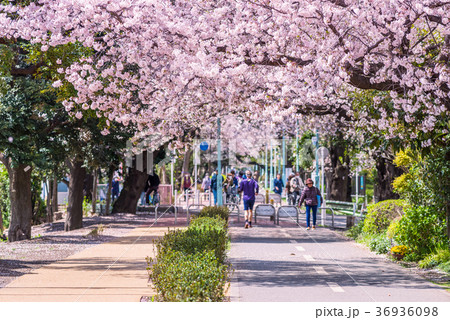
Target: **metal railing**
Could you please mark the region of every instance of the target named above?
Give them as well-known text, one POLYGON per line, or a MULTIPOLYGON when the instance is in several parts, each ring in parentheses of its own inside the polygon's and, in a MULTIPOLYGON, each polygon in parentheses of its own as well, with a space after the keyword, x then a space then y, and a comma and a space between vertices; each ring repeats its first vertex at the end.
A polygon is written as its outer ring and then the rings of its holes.
MULTIPOLYGON (((238 205, 235 203, 225 203, 224 206, 229 207, 227 208, 232 207, 237 208, 237 219, 238 217, 237 221, 240 222, 240 210, 239 205, 238 205)), ((230 215, 232 211, 233 212, 232 210, 230 213, 230 215)))
MULTIPOLYGON (((280 215, 280 211, 282 210, 286 213, 287 213, 287 209, 284 208, 294 208, 296 212, 295 217, 296 215, 296 222, 298 225, 299 221, 299 215, 300 211, 298 207, 297 206, 287 205, 286 206, 282 206, 278 207, 277 214, 276 212, 276 217, 277 225, 279 225, 280 215)), ((287 217, 291 219, 292 219, 292 217, 289 213, 283 217, 287 217)))
POLYGON ((269 212, 264 212, 259 214, 259 216, 273 216, 274 222, 275 225, 276 223, 276 211, 275 207, 271 204, 259 204, 255 207, 254 214, 255 224, 257 223, 258 209, 259 208, 273 208, 269 210, 271 211, 269 212))
POLYGON ((191 204, 187 206, 187 222, 189 226, 190 220, 190 208, 193 207, 205 207, 205 205, 201 204, 191 204))
MULTIPOLYGON (((163 214, 167 212, 168 210, 172 208, 174 209, 175 219, 174 224, 178 223, 177 222, 177 216, 178 212, 177 207, 176 205, 170 205, 170 206, 166 208, 165 212, 163 214)), ((159 204, 155 207, 155 225, 157 222, 158 218, 158 214, 159 204)))
POLYGON ((334 209, 330 207, 320 207, 317 209, 321 209, 330 210, 332 211, 332 226, 334 229, 334 218, 335 212, 334 214, 334 209))

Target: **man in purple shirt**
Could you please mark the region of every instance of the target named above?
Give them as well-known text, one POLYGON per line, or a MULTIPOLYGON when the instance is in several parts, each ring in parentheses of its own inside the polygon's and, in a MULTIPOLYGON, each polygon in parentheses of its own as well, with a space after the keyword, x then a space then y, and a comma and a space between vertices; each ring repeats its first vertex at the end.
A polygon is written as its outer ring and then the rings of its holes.
POLYGON ((252 214, 253 208, 255 201, 255 195, 257 195, 259 191, 259 187, 256 181, 252 177, 252 173, 247 169, 246 174, 247 179, 242 180, 239 186, 239 192, 243 193, 243 197, 245 216, 245 228, 251 228, 252 214))

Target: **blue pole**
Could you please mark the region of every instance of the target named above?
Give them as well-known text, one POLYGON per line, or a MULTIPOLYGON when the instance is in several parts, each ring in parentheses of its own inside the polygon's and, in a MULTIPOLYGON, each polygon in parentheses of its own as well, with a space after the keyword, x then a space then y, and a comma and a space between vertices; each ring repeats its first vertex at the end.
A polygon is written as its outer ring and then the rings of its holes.
POLYGON ((270 174, 269 187, 271 191, 273 188, 273 151, 272 140, 271 138, 270 147, 270 174))
MULTIPOLYGON (((319 187, 320 178, 319 173, 319 166, 318 151, 317 153, 319 146, 319 132, 320 131, 316 130, 316 140, 317 138, 316 145, 316 168, 315 181, 315 185, 318 189, 319 187)), ((320 207, 320 202, 319 205, 320 207)))
POLYGON ((266 139, 265 150, 265 185, 264 185, 266 190, 268 187, 269 176, 268 175, 268 154, 267 145, 267 141, 266 139))
POLYGON ((218 118, 217 121, 218 129, 217 133, 217 137, 218 161, 218 167, 217 188, 217 203, 218 207, 223 205, 222 190, 222 178, 221 157, 221 141, 220 137, 221 131, 221 125, 220 118, 218 118))

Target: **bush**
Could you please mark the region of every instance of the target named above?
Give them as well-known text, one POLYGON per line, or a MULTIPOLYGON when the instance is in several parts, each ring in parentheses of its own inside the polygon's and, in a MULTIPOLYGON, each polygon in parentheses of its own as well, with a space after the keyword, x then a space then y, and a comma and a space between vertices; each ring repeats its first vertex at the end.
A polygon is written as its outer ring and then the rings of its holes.
POLYGON ((439 246, 448 246, 448 240, 446 236, 445 223, 442 223, 432 207, 425 207, 421 206, 415 207, 408 206, 405 211, 405 213, 399 222, 397 229, 396 240, 401 244, 408 246, 414 252, 416 252, 419 258, 434 251, 439 246))
POLYGON ((158 262, 151 267, 151 278, 156 289, 160 300, 170 302, 179 302, 194 301, 198 302, 209 301, 219 302, 224 300, 224 288, 228 278, 228 273, 227 266, 219 263, 213 251, 204 251, 193 254, 186 254, 179 251, 169 250, 163 255, 158 257, 158 262))
POLYGON ((9 179, 7 171, 5 167, 1 164, 0 165, 0 213, 3 224, 3 228, 6 229, 9 227, 10 217, 10 210, 9 187, 9 179))
POLYGON ((228 266, 224 264, 226 257, 226 248, 228 239, 227 232, 227 223, 223 218, 217 217, 200 217, 193 220, 187 230, 180 230, 170 231, 161 238, 155 241, 156 259, 147 258, 148 264, 155 263, 147 268, 154 285, 158 293, 158 298, 163 301, 224 301, 224 286, 228 280, 228 266))
POLYGON ((192 220, 189 226, 189 229, 203 229, 205 228, 210 229, 223 230, 227 230, 227 225, 226 221, 219 217, 200 217, 192 220))
POLYGON ((450 250, 447 248, 443 249, 441 248, 430 254, 420 261, 419 262, 419 267, 428 269, 429 268, 433 268, 441 264, 449 263, 450 259, 450 250))
POLYGON ((369 242, 369 248, 370 250, 375 252, 378 254, 385 254, 389 252, 391 248, 391 241, 384 235, 380 235, 373 237, 369 242))
POLYGON ((198 216, 199 217, 210 217, 214 218, 215 217, 219 217, 228 222, 229 213, 229 209, 226 207, 207 206, 209 207, 204 207, 200 212, 198 216))
POLYGON ((226 229, 218 227, 218 224, 213 224, 209 221, 210 224, 204 224, 197 223, 185 230, 180 230, 170 231, 162 238, 155 241, 158 256, 163 255, 170 250, 179 251, 188 254, 194 254, 203 251, 214 251, 217 259, 221 263, 225 262, 227 243, 228 238, 226 229))
POLYGON ((365 218, 364 222, 363 233, 375 235, 384 232, 389 226, 393 220, 403 214, 403 210, 404 202, 401 200, 386 200, 375 204, 368 207, 368 212, 365 218))
POLYGON ((359 222, 359 223, 352 227, 346 232, 346 236, 347 236, 355 240, 356 240, 362 235, 363 231, 364 222, 362 221, 359 222))

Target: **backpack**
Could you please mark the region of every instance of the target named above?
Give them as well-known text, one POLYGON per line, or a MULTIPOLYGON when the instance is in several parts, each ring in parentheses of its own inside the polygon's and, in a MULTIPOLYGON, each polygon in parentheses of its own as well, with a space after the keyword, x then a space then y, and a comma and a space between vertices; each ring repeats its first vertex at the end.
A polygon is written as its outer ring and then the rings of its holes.
POLYGON ((300 187, 300 183, 299 182, 298 177, 293 177, 291 180, 291 184, 292 188, 296 191, 298 191, 300 187))

